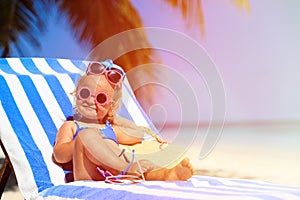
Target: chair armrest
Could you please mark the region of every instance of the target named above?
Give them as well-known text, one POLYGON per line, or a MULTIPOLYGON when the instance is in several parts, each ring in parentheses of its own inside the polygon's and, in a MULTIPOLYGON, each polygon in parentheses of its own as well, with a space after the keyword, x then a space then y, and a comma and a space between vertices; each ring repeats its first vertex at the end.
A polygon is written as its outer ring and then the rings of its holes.
POLYGON ((7 183, 10 175, 13 171, 13 168, 10 162, 9 158, 5 149, 3 145, 1 139, 0 142, 1 148, 5 156, 3 163, 0 170, 0 200, 1 198, 7 183))

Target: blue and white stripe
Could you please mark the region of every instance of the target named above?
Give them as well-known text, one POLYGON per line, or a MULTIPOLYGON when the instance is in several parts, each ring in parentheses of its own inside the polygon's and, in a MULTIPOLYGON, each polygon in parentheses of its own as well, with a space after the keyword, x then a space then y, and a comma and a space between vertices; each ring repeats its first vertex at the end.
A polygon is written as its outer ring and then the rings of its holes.
POLYGON ((151 200, 156 199, 199 199, 234 200, 271 200, 300 199, 299 187, 285 186, 260 181, 242 180, 238 180, 212 177, 198 176, 193 176, 189 181, 173 182, 151 181, 141 183, 132 185, 123 185, 107 184, 103 182, 80 181, 71 183, 61 186, 57 186, 44 190, 40 195, 45 198, 51 197, 54 199, 83 199, 87 200, 106 199, 147 199, 151 200))
MULTIPOLYGON (((67 117, 72 115, 73 97, 70 93, 74 91, 76 81, 85 70, 86 62, 62 59, 28 58, 8 58, 4 59, 0 59, 0 83, 1 87, 0 98, 1 104, 0 109, 1 125, 0 129, 1 139, 4 144, 9 155, 19 155, 10 157, 16 174, 21 192, 27 197, 34 191, 36 193, 52 186, 64 183, 64 172, 52 162, 51 158, 53 145, 55 140, 55 136, 57 131, 67 117)), ((150 122, 141 111, 134 97, 127 80, 123 88, 124 100, 120 114, 129 118, 141 125, 148 125, 150 122)))

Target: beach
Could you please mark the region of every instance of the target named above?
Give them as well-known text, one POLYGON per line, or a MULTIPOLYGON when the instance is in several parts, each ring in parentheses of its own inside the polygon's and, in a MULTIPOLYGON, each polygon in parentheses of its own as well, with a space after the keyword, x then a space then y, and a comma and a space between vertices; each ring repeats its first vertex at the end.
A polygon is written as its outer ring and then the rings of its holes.
MULTIPOLYGON (((299 169, 300 163, 300 148, 299 144, 300 140, 300 124, 282 124, 266 124, 256 125, 228 126, 224 127, 223 132, 219 141, 211 153, 205 158, 201 160, 193 160, 198 169, 201 169, 197 172, 208 175, 233 178, 240 178, 262 180, 275 183, 300 186, 300 173, 299 169)), ((196 150, 191 150, 192 152, 196 150)))
MULTIPOLYGON (((203 144, 205 132, 208 128, 200 128, 201 136, 187 148, 183 155, 189 157, 196 170, 197 174, 208 176, 213 176, 231 178, 237 178, 258 180, 262 180, 275 183, 300 186, 300 172, 298 168, 300 165, 300 149, 299 145, 300 139, 300 124, 295 123, 267 124, 257 124, 227 125, 224 127, 219 139, 211 152, 204 158, 199 159, 199 152, 203 144)), ((17 187, 16 182, 12 176, 1 199, 6 200, 17 200, 23 198, 17 187)), ((183 129, 184 134, 194 134, 194 127, 187 127, 183 129)), ((164 134, 172 134, 175 130, 169 129, 164 134)), ((1 164, 3 161, 3 155, 1 151, 1 164)))

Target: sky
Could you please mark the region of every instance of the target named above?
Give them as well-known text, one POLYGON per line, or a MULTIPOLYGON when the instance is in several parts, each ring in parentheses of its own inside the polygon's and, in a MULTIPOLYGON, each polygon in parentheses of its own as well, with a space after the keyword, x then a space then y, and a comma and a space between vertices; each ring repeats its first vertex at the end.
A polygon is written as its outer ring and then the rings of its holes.
POLYGON ((300 1, 294 0, 283 1, 278 0, 250 1, 250 10, 249 14, 246 10, 240 10, 230 1, 222 1, 212 0, 210 1, 203 1, 203 8, 205 24, 205 38, 202 37, 197 27, 189 27, 180 18, 174 9, 166 9, 166 6, 161 5, 164 9, 164 18, 158 15, 150 15, 155 12, 155 6, 147 5, 148 10, 143 15, 147 26, 158 26, 178 30, 190 36, 203 46, 216 64, 223 79, 226 96, 226 119, 229 121, 235 121, 284 120, 300 120, 300 96, 298 89, 300 82, 300 14, 297 9, 300 5, 300 1), (150 18, 145 16, 153 16, 150 18))
MULTIPOLYGON (((298 87, 300 86, 300 14, 297 10, 300 6, 300 0, 276 0, 250 1, 250 11, 248 12, 244 9, 240 9, 230 0, 217 0, 203 1, 203 8, 205 24, 205 36, 201 35, 199 27, 187 24, 182 18, 179 11, 158 0, 150 1, 132 1, 142 18, 145 27, 159 27, 174 31, 188 37, 190 41, 197 43, 212 61, 221 78, 225 94, 225 115, 226 121, 300 121, 300 95, 298 87)), ((194 73, 195 68, 186 60, 169 52, 161 55, 164 64, 176 70, 166 77, 168 81, 163 83, 170 88, 164 88, 167 97, 160 106, 154 105, 151 112, 164 112, 163 117, 177 121, 183 112, 195 112, 191 102, 196 101, 200 115, 201 120, 206 121, 210 120, 218 100, 213 101, 213 84, 205 82, 207 77, 194 73), (176 95, 180 86, 183 91, 190 89, 191 95, 176 95), (177 76, 172 73, 178 73, 182 78, 181 82, 174 80, 177 76)), ((81 47, 76 41, 67 21, 57 14, 55 8, 50 15, 47 29, 40 38, 42 49, 28 49, 25 56, 52 57, 79 59, 84 59, 90 50, 86 47, 81 47)), ((149 37, 150 43, 157 43, 157 37, 149 37)), ((185 120, 193 121, 192 117, 187 116, 185 120)), ((216 76, 216 82, 221 81, 216 76)))

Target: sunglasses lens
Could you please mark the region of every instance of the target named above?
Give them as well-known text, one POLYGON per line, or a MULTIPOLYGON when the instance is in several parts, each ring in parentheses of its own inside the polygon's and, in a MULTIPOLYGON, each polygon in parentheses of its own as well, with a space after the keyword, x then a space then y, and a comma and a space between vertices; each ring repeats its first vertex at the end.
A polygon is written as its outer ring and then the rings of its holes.
POLYGON ((116 70, 111 70, 107 73, 107 77, 111 83, 112 82, 114 84, 116 84, 120 81, 122 77, 121 73, 120 73, 116 70))
POLYGON ((96 97, 96 101, 100 104, 105 104, 107 100, 107 97, 105 93, 99 93, 96 97))
POLYGON ((80 98, 83 99, 88 99, 90 97, 90 93, 89 89, 85 88, 82 88, 79 93, 80 98))
POLYGON ((105 71, 106 67, 102 64, 98 63, 91 63, 89 66, 89 72, 93 73, 94 74, 101 74, 105 71))

